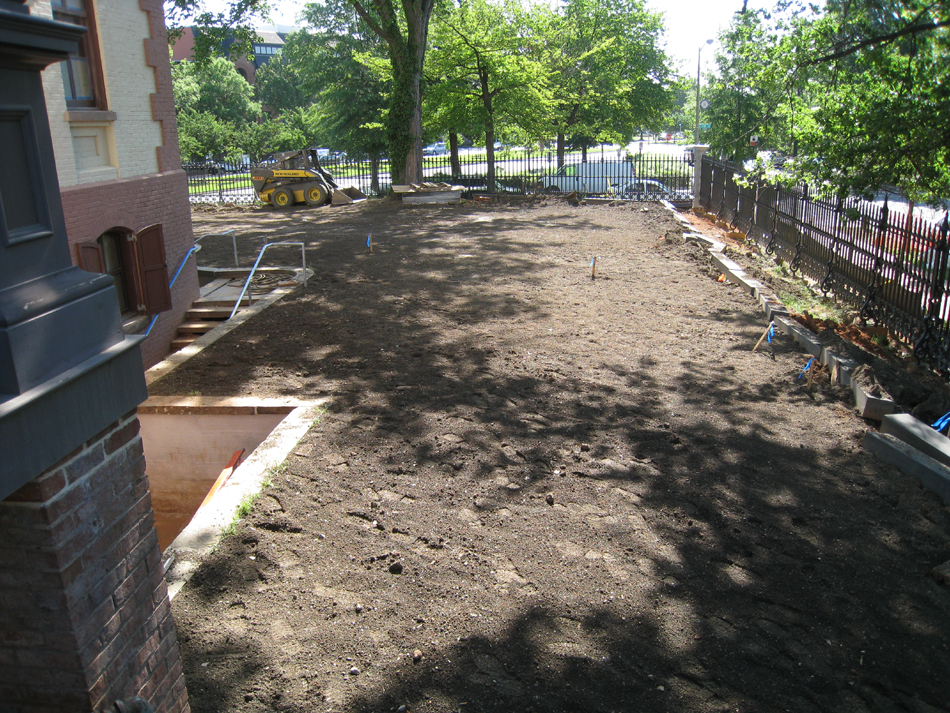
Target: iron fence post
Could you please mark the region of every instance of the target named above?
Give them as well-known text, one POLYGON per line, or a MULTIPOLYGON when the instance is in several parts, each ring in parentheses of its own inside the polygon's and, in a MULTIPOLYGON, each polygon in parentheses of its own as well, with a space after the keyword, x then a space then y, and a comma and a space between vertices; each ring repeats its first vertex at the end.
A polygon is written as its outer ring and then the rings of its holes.
POLYGON ((874 260, 871 272, 871 277, 866 298, 860 310, 860 314, 863 319, 867 319, 871 314, 872 307, 876 299, 877 285, 879 278, 888 223, 889 208, 887 195, 883 206, 879 223, 877 237, 874 242, 875 252, 874 260))
POLYGON ((710 147, 707 145, 694 145, 693 180, 693 200, 692 205, 693 209, 700 207, 701 203, 700 198, 702 179, 702 170, 703 158, 710 147))
POLYGON ((948 211, 940 227, 940 237, 933 249, 934 255, 932 281, 927 314, 923 321, 920 337, 914 342, 914 356, 919 358, 920 354, 926 351, 933 340, 933 332, 939 329, 942 321, 939 314, 946 290, 948 263, 948 247, 948 233, 950 233, 950 211, 948 211))
POLYGON ((831 255, 826 265, 826 272, 819 284, 821 291, 825 294, 831 289, 835 265, 838 257, 838 246, 839 242, 837 238, 840 233, 841 227, 841 221, 843 210, 843 202, 840 196, 836 198, 835 213, 831 234, 832 236, 830 248, 831 255))

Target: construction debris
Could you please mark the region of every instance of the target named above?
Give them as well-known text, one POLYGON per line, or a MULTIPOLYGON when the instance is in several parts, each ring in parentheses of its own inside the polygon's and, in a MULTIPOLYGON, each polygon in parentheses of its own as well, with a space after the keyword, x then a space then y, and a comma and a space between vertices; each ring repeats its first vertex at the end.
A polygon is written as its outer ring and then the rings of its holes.
POLYGON ((412 204, 431 204, 435 203, 456 204, 461 202, 462 186, 456 186, 442 182, 436 183, 425 182, 418 184, 392 185, 393 192, 400 195, 403 203, 412 204))

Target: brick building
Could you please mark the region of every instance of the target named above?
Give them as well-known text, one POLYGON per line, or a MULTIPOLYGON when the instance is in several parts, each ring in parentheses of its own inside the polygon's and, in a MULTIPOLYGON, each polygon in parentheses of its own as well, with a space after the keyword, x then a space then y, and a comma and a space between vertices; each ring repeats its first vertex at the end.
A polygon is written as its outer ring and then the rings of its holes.
MULTIPOLYGON (((253 43, 253 56, 249 59, 245 57, 237 57, 232 60, 235 67, 240 75, 252 85, 256 83, 256 73, 259 68, 269 62, 271 58, 277 54, 284 45, 284 38, 289 33, 281 33, 271 30, 258 29, 256 32, 258 36, 258 41, 253 43)), ((188 27, 182 29, 182 35, 172 43, 172 61, 190 60, 194 57, 195 29, 188 27)), ((223 50, 227 51, 234 42, 229 39, 223 43, 223 50)))
POLYGON ((199 291, 194 259, 189 259, 170 291, 165 288, 193 244, 186 176, 181 170, 166 31, 161 0, 36 0, 31 14, 85 26, 88 30, 80 54, 44 70, 43 82, 73 263, 91 272, 106 272, 114 276, 126 333, 143 333, 154 315, 159 315, 141 349, 146 369, 167 356, 178 325, 199 291))
POLYGON ((198 288, 194 265, 169 292, 165 262, 177 264, 191 242, 188 199, 178 156, 166 41, 160 0, 0 0, 0 241, 0 712, 41 713, 153 710, 157 713, 188 713, 189 706, 154 523, 136 407, 148 397, 142 365, 159 358, 167 346, 167 332, 156 330, 148 340, 129 334, 149 311, 162 314, 157 324, 173 324, 198 288))

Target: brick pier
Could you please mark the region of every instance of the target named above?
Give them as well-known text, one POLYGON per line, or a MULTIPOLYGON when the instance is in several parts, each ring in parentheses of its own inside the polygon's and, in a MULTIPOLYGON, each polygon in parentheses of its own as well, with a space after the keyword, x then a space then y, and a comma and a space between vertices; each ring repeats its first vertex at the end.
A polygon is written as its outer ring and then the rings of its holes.
POLYGON ((0 711, 28 711, 32 713, 105 710, 118 700, 141 696, 159 713, 186 713, 189 709, 173 621, 171 617, 153 517, 138 422, 133 412, 119 419, 0 503, 0 711))

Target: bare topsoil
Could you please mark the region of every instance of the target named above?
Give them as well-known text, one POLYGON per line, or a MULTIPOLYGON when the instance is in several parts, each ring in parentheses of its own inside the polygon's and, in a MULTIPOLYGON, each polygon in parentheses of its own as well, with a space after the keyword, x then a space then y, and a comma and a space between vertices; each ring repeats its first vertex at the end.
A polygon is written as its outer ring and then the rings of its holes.
MULTIPOLYGON (((307 241, 312 280, 151 386, 152 394, 331 396, 328 410, 306 435, 233 535, 227 537, 173 602, 193 711, 625 712, 630 711, 947 711, 950 699, 950 590, 930 573, 950 556, 950 510, 911 479, 861 450, 866 425, 828 380, 798 379, 807 357, 783 335, 753 354, 766 323, 758 305, 737 287, 720 282, 701 250, 683 243, 678 223, 659 206, 475 205, 431 207, 372 202, 346 208, 208 211, 194 215, 198 234, 235 227, 250 246, 253 236, 307 241)), ((199 257, 227 266, 231 246, 209 242, 199 257)), ((273 248, 274 262, 299 265, 299 248, 273 248)))

